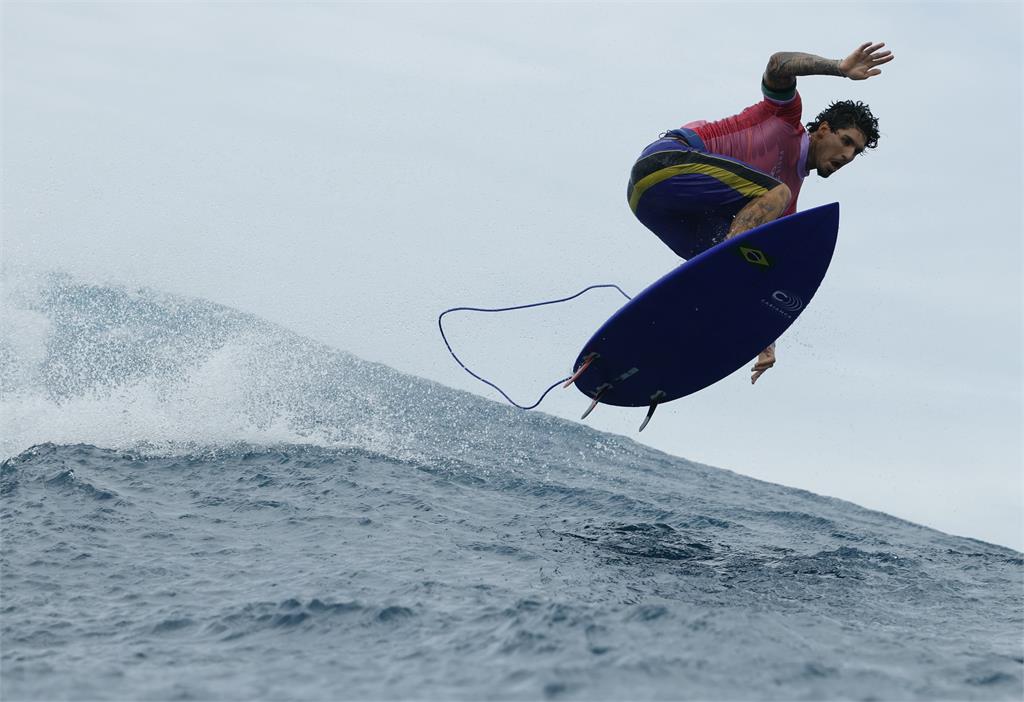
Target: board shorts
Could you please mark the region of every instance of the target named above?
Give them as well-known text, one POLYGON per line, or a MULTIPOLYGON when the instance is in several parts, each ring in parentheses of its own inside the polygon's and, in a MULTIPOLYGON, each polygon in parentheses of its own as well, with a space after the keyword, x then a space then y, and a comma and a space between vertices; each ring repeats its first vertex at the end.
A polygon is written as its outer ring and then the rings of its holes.
POLYGON ((682 128, 669 131, 644 149, 632 169, 627 191, 629 204, 636 217, 679 256, 687 260, 724 240, 735 215, 749 202, 781 184, 778 180, 737 160, 708 152, 702 139, 693 130, 682 128))

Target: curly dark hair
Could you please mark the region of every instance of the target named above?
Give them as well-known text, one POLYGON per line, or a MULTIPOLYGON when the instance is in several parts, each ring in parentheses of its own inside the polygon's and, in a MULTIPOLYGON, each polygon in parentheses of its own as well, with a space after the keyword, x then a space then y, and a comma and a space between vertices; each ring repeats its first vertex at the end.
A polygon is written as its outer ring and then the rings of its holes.
POLYGON ((814 121, 806 124, 808 132, 815 132, 822 122, 827 122, 832 130, 855 127, 862 131, 866 138, 866 148, 875 149, 879 138, 878 125, 878 119, 874 117, 867 105, 859 101, 845 100, 834 102, 826 109, 817 115, 814 121))

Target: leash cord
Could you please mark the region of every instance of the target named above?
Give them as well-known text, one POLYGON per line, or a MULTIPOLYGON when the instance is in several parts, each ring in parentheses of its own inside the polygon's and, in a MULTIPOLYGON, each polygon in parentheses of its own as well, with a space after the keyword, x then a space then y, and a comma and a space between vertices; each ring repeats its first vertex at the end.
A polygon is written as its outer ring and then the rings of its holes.
POLYGON ((594 284, 571 296, 558 299, 508 307, 492 308, 483 308, 463 306, 450 308, 439 314, 438 321, 439 331, 450 354, 463 369, 473 377, 496 390, 512 405, 523 410, 530 410, 536 408, 551 390, 568 380, 570 376, 565 377, 555 382, 544 391, 535 403, 528 406, 520 405, 510 398, 508 394, 494 383, 482 377, 466 366, 456 354, 446 336, 442 322, 443 317, 451 312, 466 311, 494 313, 511 311, 567 302, 579 297, 591 290, 602 288, 614 288, 628 300, 632 299, 620 287, 614 284, 594 284))

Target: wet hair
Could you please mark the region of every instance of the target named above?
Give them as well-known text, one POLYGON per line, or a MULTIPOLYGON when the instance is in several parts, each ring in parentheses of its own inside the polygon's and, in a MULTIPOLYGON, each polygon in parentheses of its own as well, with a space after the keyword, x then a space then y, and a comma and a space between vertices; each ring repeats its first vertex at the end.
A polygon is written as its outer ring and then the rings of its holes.
POLYGON ((832 130, 856 127, 867 137, 865 147, 871 149, 876 148, 879 137, 878 126, 878 119, 874 117, 867 105, 859 101, 846 100, 834 102, 826 109, 817 115, 814 121, 806 124, 808 132, 815 132, 822 122, 827 122, 832 130))

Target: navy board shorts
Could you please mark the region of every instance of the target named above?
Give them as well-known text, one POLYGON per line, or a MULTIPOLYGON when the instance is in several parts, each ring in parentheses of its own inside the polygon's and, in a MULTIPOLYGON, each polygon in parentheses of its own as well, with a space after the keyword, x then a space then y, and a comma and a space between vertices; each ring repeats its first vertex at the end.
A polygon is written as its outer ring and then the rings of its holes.
POLYGON ((782 183, 778 180, 737 160, 708 152, 702 139, 693 130, 682 128, 669 131, 644 149, 632 169, 627 190, 629 205, 639 221, 654 233, 680 257, 688 259, 723 241, 734 217, 747 203, 782 183))

